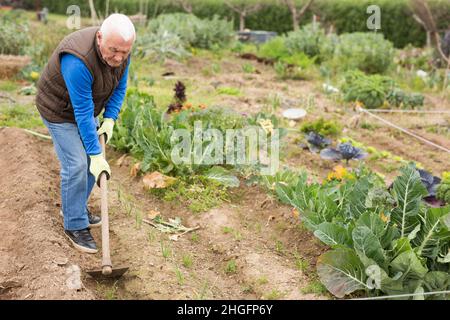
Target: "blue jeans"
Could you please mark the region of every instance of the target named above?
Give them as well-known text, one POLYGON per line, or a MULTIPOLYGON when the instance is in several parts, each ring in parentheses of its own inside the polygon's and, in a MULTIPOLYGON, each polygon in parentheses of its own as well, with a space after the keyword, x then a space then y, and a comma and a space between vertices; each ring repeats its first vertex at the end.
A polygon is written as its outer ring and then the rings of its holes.
MULTIPOLYGON (((52 139, 56 153, 60 162, 61 194, 62 211, 64 216, 64 229, 72 231, 84 229, 88 227, 89 223, 87 211, 87 203, 95 182, 95 177, 89 172, 90 159, 86 152, 79 133, 77 125, 72 123, 52 123, 41 117, 44 123, 48 129, 52 139)), ((98 119, 96 118, 97 127, 98 125, 98 119)))

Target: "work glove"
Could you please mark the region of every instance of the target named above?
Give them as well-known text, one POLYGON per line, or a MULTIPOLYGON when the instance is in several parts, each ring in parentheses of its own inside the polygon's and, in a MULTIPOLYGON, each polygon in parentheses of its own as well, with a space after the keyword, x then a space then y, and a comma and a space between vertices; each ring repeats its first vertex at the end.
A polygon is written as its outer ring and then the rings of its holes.
POLYGON ((103 156, 103 154, 100 154, 96 155, 90 155, 90 165, 89 169, 93 176, 94 176, 98 186, 100 187, 100 176, 102 172, 106 173, 107 180, 109 180, 110 179, 111 171, 108 163, 103 156))
POLYGON ((106 135, 106 139, 105 143, 107 144, 110 140, 112 138, 114 125, 115 123, 113 119, 109 118, 105 118, 103 121, 102 125, 100 127, 97 132, 100 137, 101 134, 105 134, 106 135))

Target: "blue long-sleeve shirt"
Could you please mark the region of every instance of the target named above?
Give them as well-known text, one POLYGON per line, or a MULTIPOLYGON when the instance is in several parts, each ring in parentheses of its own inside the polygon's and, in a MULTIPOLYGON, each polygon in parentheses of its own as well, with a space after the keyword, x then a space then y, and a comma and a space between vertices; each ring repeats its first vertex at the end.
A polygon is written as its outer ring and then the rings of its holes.
MULTIPOLYGON (((68 53, 61 56, 61 72, 67 88, 74 111, 75 119, 77 123, 80 135, 88 155, 96 155, 102 152, 97 133, 97 128, 94 116, 94 105, 92 95, 92 90, 93 78, 89 70, 81 59, 68 53)), ((104 118, 110 118, 117 120, 126 93, 129 63, 114 92, 105 106, 104 118)))

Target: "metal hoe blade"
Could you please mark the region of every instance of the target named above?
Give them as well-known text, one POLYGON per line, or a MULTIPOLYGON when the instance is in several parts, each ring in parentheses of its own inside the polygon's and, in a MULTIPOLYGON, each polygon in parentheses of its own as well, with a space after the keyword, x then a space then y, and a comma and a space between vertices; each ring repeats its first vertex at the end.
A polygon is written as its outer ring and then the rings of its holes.
POLYGON ((109 273, 103 271, 107 268, 87 271, 88 274, 92 277, 96 279, 102 280, 103 279, 112 279, 119 278, 125 273, 128 271, 129 267, 116 267, 111 269, 110 268, 111 272, 109 273))

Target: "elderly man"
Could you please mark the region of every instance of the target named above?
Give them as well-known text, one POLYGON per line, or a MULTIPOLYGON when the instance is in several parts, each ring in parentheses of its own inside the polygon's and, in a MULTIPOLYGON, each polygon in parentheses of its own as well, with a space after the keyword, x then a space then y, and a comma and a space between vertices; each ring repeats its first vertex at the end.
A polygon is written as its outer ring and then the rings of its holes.
POLYGON ((60 163, 62 214, 64 218, 65 234, 77 249, 89 253, 97 253, 96 244, 90 232, 90 227, 101 225, 101 218, 90 213, 87 206, 89 197, 95 182, 99 183, 99 175, 105 171, 108 179, 111 173, 109 165, 103 157, 98 135, 105 134, 107 144, 112 136, 114 124, 117 118, 126 93, 128 70, 130 59, 129 55, 136 36, 133 24, 124 14, 111 14, 100 27, 90 27, 74 32, 63 39, 52 55, 42 74, 37 85, 38 91, 36 98, 36 104, 44 123, 49 131, 60 163), (98 116, 104 110, 103 121, 99 128, 98 116))

